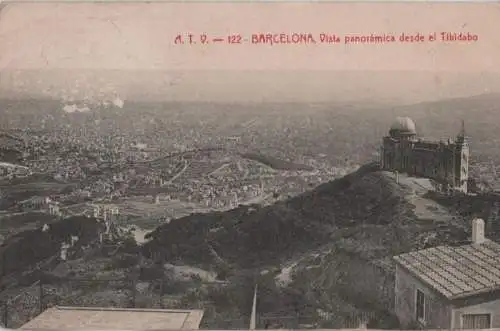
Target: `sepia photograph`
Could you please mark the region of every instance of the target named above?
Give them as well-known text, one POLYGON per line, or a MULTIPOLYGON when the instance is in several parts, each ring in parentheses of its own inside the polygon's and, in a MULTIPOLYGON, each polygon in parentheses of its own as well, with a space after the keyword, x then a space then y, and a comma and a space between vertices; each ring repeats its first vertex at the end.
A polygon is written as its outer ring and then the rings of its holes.
POLYGON ((0 324, 3 329, 104 331, 316 329, 415 330, 471 330, 500 328, 500 177, 500 39, 500 4, 491 3, 274 3, 62 2, 0 2, 0 324))

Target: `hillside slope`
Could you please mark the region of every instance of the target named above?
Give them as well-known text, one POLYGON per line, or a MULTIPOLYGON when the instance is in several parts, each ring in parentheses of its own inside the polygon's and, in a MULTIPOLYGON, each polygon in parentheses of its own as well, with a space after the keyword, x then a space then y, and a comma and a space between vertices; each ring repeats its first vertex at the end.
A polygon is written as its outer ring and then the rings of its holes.
MULTIPOLYGON (((437 235, 460 239, 464 236, 448 235, 455 227, 449 227, 452 218, 446 209, 441 208, 434 202, 423 197, 427 190, 415 183, 396 183, 390 174, 377 171, 376 166, 372 164, 362 167, 357 171, 337 180, 322 185, 311 191, 285 201, 263 208, 256 206, 242 206, 231 211, 202 214, 195 214, 175 220, 161 226, 149 235, 151 241, 144 246, 144 253, 149 256, 155 253, 170 261, 177 260, 187 263, 207 264, 207 261, 214 261, 214 252, 227 263, 240 267, 250 267, 275 265, 302 252, 319 247, 348 232, 359 233, 362 228, 373 237, 380 232, 380 253, 374 254, 381 257, 408 250, 418 244, 414 242, 416 235, 442 229, 437 235)), ((457 232, 463 231, 462 227, 457 224, 457 232)))
MULTIPOLYGON (((30 217, 38 220, 31 222, 30 227, 26 227, 24 230, 7 237, 0 245, 0 289, 5 281, 9 282, 8 277, 2 278, 3 276, 12 275, 17 276, 16 273, 26 272, 44 260, 54 256, 59 256, 60 249, 63 242, 69 242, 71 236, 78 236, 78 241, 79 245, 83 245, 95 240, 98 236, 98 229, 100 225, 96 219, 79 216, 75 216, 63 219, 59 219, 48 216, 41 216, 41 214, 33 213, 30 217), (42 226, 39 221, 42 218, 49 227, 48 231, 43 231, 42 226)), ((16 219, 9 219, 10 222, 16 219)))
POLYGON ((220 278, 227 278, 234 286, 238 283, 240 293, 251 290, 251 282, 242 284, 238 277, 252 269, 266 279, 266 291, 261 294, 260 299, 269 311, 292 308, 305 314, 318 309, 336 318, 328 318, 325 326, 344 327, 347 317, 362 313, 375 313, 378 327, 388 326, 397 327, 390 315, 393 301, 393 273, 392 256, 408 251, 444 244, 456 245, 468 241, 470 216, 454 212, 454 208, 439 203, 428 195, 433 186, 429 180, 407 177, 401 174, 398 183, 391 173, 380 171, 371 163, 342 178, 322 185, 307 193, 267 207, 248 206, 225 212, 192 215, 171 221, 149 234, 150 241, 142 247, 144 254, 155 259, 163 259, 179 265, 196 265, 218 271, 220 278), (295 299, 283 309, 283 297, 295 299), (269 285, 269 275, 276 285, 269 285))

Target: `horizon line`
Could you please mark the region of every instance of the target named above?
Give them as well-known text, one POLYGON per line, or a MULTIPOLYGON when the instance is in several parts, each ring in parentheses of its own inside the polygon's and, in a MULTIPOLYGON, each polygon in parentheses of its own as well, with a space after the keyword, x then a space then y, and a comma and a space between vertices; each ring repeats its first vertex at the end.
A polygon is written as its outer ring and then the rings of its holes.
MULTIPOLYGON (((173 103, 204 103, 227 104, 240 104, 256 103, 279 104, 351 104, 357 100, 339 101, 332 100, 312 101, 289 100, 278 101, 246 100, 248 99, 235 101, 236 100, 203 100, 167 99, 151 98, 151 99, 140 97, 142 98, 128 98, 124 99, 124 103, 131 102, 142 102, 173 103)), ((4 94, 3 96, 1 93, 8 93, 13 91, 3 90, 0 88, 0 100, 24 100, 28 99, 41 100, 47 100, 66 103, 69 104, 74 103, 85 102, 85 98, 81 98, 70 101, 50 96, 40 95, 25 93, 19 93, 13 92, 11 96, 4 94)), ((457 100, 466 99, 489 96, 500 96, 500 92, 485 92, 475 94, 452 97, 446 97, 434 100, 426 100, 401 104, 397 104, 400 106, 417 105, 416 104, 437 102, 449 100, 457 100)), ((370 102, 377 102, 376 98, 367 100, 361 99, 358 101, 363 103, 370 102)), ((380 100, 383 104, 388 102, 380 100)))
POLYGON ((465 4, 471 4, 494 3, 499 4, 500 0, 217 0, 142 0, 144 1, 138 0, 0 0, 0 4, 25 3, 35 3, 39 4, 48 3, 97 3, 101 4, 124 3, 142 3, 146 4, 155 3, 173 3, 177 4, 200 3, 229 3, 234 4, 257 3, 267 4, 272 3, 274 4, 279 3, 365 3, 369 4, 373 3, 394 4, 402 3, 425 4, 433 3, 446 4, 454 4, 458 3, 465 4))
MULTIPOLYGON (((48 68, 12 68, 6 67, 4 68, 0 68, 0 72, 9 71, 44 71, 61 70, 65 71, 78 70, 95 71, 99 70, 106 71, 140 71, 163 72, 277 72, 275 71, 292 73, 293 72, 320 72, 333 73, 337 72, 376 73, 392 73, 407 72, 430 73, 442 73, 473 74, 483 74, 487 73, 496 74, 500 74, 500 71, 484 70, 471 71, 465 70, 454 70, 440 69, 436 70, 424 69, 345 69, 320 69, 316 68, 306 69, 274 69, 270 68, 262 69, 188 69, 146 68, 87 68, 83 67, 67 68, 58 67, 48 68)), ((500 0, 493 0, 498 2, 500 5, 500 0)))

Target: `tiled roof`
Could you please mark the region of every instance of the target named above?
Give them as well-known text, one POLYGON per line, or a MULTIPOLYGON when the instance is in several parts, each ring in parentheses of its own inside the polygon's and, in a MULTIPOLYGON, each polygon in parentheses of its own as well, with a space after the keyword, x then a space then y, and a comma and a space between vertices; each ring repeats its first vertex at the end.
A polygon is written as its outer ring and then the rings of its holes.
POLYGON ((488 240, 481 244, 472 244, 455 247, 445 246, 436 247, 400 255, 394 258, 397 263, 421 280, 449 299, 456 299, 500 289, 500 245, 494 242, 488 240))
POLYGON ((203 310, 178 310, 156 309, 124 309, 102 308, 70 307, 56 307, 48 309, 21 327, 21 329, 36 330, 45 330, 54 329, 65 330, 69 329, 116 330, 120 329, 137 330, 177 330, 186 329, 193 330, 198 329, 203 315, 203 310))

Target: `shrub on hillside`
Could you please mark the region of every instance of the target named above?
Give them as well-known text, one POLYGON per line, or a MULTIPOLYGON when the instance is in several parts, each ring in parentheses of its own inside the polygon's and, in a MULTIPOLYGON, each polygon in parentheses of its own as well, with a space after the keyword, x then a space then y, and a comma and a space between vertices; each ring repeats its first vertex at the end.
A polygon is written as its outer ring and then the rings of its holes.
POLYGON ((139 259, 137 255, 125 254, 121 255, 118 255, 113 257, 111 262, 110 264, 110 268, 111 270, 116 269, 126 269, 131 268, 137 265, 139 259))

